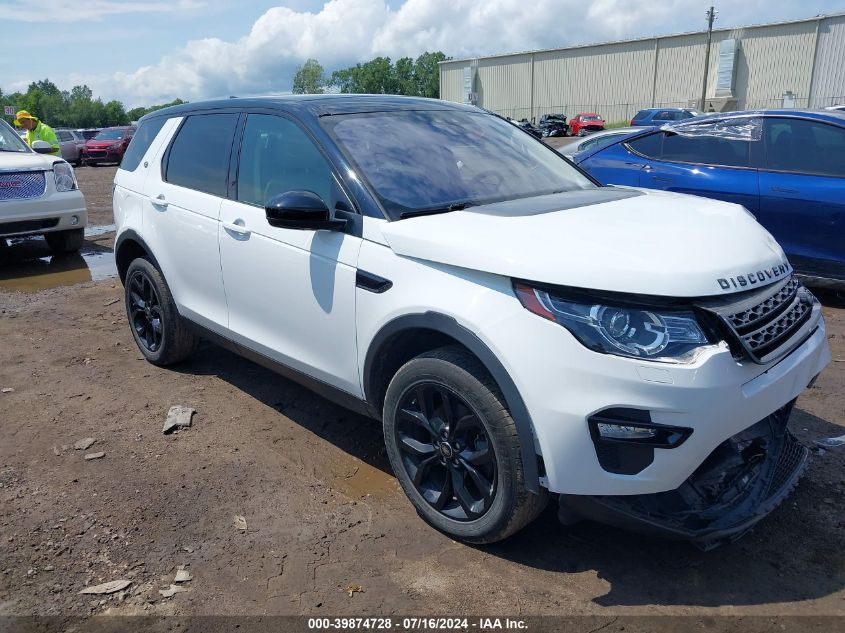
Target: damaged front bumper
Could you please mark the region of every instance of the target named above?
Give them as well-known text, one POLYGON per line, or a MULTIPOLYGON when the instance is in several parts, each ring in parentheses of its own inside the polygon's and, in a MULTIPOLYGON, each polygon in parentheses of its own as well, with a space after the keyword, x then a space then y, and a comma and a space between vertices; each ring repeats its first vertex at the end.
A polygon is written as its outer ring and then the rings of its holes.
POLYGON ((738 539, 769 513, 788 496, 806 467, 809 459, 809 452, 787 429, 788 420, 794 401, 720 444, 682 485, 674 490, 652 494, 621 496, 560 495, 561 516, 571 520, 573 515, 660 537, 687 540, 703 550, 713 549, 724 542, 738 539))

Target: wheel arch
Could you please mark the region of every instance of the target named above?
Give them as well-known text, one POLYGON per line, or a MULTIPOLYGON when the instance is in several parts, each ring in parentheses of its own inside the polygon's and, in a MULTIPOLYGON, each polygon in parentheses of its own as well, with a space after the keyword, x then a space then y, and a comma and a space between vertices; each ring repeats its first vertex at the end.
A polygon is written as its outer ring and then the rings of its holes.
POLYGON ((162 270, 155 257, 146 242, 133 229, 127 229, 119 235, 116 241, 114 252, 116 265, 121 283, 125 282, 126 273, 131 262, 138 257, 145 257, 149 259, 157 269, 162 270))
POLYGON ((372 339, 365 357, 363 379, 364 395, 372 411, 380 418, 387 385, 392 377, 402 364, 423 352, 450 344, 458 344, 474 355, 491 375, 504 396, 517 430, 521 446, 526 489, 533 493, 539 493, 540 457, 536 454, 533 426, 528 410, 512 378, 492 350, 474 333, 457 322, 453 317, 430 311, 425 313, 404 315, 385 324, 372 339))

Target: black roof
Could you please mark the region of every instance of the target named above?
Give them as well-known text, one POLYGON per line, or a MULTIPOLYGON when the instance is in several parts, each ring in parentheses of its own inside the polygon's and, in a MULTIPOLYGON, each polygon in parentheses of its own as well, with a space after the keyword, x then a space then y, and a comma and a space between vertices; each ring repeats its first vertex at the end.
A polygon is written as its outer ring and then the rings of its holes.
POLYGON ((158 110, 147 115, 143 118, 161 116, 177 116, 194 112, 235 108, 265 108, 308 113, 314 116, 323 116, 343 114, 407 110, 460 110, 481 112, 477 107, 436 99, 393 95, 328 94, 324 95, 294 95, 221 99, 187 103, 158 110))

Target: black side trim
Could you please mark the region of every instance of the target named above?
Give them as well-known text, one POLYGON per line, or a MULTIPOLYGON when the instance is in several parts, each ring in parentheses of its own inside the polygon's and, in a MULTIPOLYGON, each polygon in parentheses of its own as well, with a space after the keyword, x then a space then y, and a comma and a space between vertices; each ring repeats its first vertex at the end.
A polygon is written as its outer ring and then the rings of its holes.
POLYGON ((472 332, 461 325, 452 317, 434 312, 427 312, 422 314, 405 315, 387 323, 376 335, 371 342, 366 357, 364 368, 364 392, 372 410, 376 411, 379 407, 374 400, 377 396, 374 384, 373 368, 375 361, 383 351, 382 347, 390 338, 404 330, 415 329, 427 329, 442 333, 458 341, 477 357, 490 373, 503 393, 516 426, 522 450, 526 489, 533 493, 539 493, 538 455, 535 450, 533 427, 529 412, 515 384, 505 368, 493 352, 472 332))
POLYGON ((199 336, 213 343, 262 366, 306 388, 320 396, 350 410, 368 417, 375 417, 371 408, 366 401, 302 372, 268 357, 256 351, 239 344, 187 318, 183 317, 187 325, 199 336))
POLYGON ((391 288, 393 283, 389 280, 369 272, 359 269, 356 274, 356 287, 378 294, 385 292, 391 288))

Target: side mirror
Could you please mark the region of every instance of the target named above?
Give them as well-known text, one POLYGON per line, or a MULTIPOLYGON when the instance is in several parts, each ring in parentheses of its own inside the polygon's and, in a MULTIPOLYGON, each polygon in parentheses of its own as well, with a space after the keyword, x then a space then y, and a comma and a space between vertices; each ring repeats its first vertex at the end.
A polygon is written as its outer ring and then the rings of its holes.
POLYGON ((33 151, 40 154, 49 154, 53 152, 53 147, 47 142, 42 140, 38 140, 33 142, 32 147, 33 151))
POLYGON ((303 230, 327 230, 338 231, 345 228, 347 221, 343 219, 333 219, 327 205, 320 196, 310 191, 299 190, 297 191, 289 191, 272 197, 265 205, 266 218, 270 225, 279 228, 303 230))

